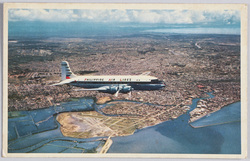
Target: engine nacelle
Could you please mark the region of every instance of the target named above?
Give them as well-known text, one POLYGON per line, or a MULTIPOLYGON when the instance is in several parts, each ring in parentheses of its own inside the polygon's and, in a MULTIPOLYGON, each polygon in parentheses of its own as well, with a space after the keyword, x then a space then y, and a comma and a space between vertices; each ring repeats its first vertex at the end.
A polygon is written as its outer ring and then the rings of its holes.
POLYGON ((104 92, 115 94, 113 93, 116 93, 118 90, 118 86, 110 86, 107 90, 107 91, 104 92))
POLYGON ((117 92, 118 91, 121 93, 127 93, 133 90, 134 89, 130 86, 122 85, 118 85, 120 86, 112 86, 106 87, 108 88, 104 91, 101 92, 108 93, 109 93, 113 94, 117 92))
POLYGON ((133 90, 134 89, 130 86, 123 86, 121 90, 119 91, 122 93, 127 93, 133 90))

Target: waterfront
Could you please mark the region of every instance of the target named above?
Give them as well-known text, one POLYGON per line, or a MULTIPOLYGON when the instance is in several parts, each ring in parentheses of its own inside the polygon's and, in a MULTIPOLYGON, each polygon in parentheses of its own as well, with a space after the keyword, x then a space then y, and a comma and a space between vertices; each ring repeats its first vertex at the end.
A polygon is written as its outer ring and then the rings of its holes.
MULTIPOLYGON (((218 120, 218 118, 221 118, 223 122, 219 125, 212 125, 207 127, 195 128, 191 127, 188 123, 189 117, 188 113, 181 116, 174 120, 164 122, 158 125, 140 130, 130 136, 113 138, 113 144, 108 152, 111 153, 173 153, 196 154, 241 154, 241 148, 240 107, 240 101, 231 105, 225 107, 209 116, 195 122, 194 124, 198 124, 206 126, 206 120, 209 120, 212 124, 218 120), (229 114, 234 114, 234 122, 231 118, 232 115, 226 115, 229 114), (233 111, 237 111, 237 113, 233 113, 233 111), (229 123, 227 119, 231 119, 229 123)), ((191 109, 193 109, 198 100, 199 99, 194 99, 191 109)))
POLYGON ((105 138, 98 138, 80 139, 68 137, 63 136, 60 130, 60 124, 56 121, 56 117, 58 113, 64 112, 75 111, 86 111, 93 110, 92 106, 95 101, 91 98, 84 98, 80 99, 76 99, 72 101, 59 104, 56 106, 51 106, 50 108, 33 110, 29 111, 17 111, 8 113, 9 117, 8 122, 8 152, 11 153, 84 153, 95 153, 100 151, 105 142, 105 138))
MULTIPOLYGON (((198 126, 202 128, 194 128, 190 126, 188 122, 189 118, 189 112, 188 112, 173 120, 166 121, 157 125, 138 130, 132 135, 121 137, 112 137, 113 144, 111 146, 108 153, 174 153, 207 154, 240 154, 241 144, 240 131, 240 102, 237 102, 221 109, 221 110, 211 114, 210 115, 192 123, 191 126, 198 126), (221 120, 220 125, 213 125, 218 123, 218 120, 221 120)), ((70 102, 62 103, 60 106, 47 109, 42 109, 30 111, 23 111, 14 116, 14 112, 9 114, 9 141, 8 149, 10 153, 23 153, 27 152, 34 153, 82 153, 99 152, 108 137, 99 137, 84 139, 80 139, 63 136, 60 131, 59 125, 56 120, 56 114, 61 112, 93 110, 93 105, 95 104, 92 98, 83 98, 81 99, 77 99, 70 102), (35 124, 29 121, 28 116, 37 122, 35 124), (55 109, 62 109, 59 111, 55 112, 55 109), (37 129, 32 128, 30 127, 37 127, 37 129), (35 118, 39 115, 39 119, 35 118), (38 127, 37 121, 40 124, 38 127)), ((197 101, 200 99, 194 99, 190 111, 196 107, 197 101)))

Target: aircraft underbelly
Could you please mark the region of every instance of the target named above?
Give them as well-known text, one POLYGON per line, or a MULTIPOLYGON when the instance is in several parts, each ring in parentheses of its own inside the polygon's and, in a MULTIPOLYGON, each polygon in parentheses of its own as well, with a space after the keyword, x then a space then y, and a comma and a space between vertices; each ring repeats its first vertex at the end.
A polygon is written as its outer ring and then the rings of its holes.
POLYGON ((134 90, 157 90, 161 88, 161 86, 157 84, 138 84, 136 85, 131 85, 134 90))

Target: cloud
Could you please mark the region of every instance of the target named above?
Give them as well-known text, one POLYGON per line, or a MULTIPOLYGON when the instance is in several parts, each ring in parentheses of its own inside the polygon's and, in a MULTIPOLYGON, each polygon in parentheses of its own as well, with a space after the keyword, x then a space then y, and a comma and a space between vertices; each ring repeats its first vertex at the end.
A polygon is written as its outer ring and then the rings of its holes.
POLYGON ((57 21, 60 22, 64 21, 68 22, 75 21, 98 22, 124 23, 128 22, 131 23, 145 23, 154 24, 158 23, 163 24, 206 24, 211 23, 228 24, 228 25, 240 23, 240 12, 236 10, 201 11, 199 10, 86 10, 52 9, 9 9, 9 21, 44 21, 53 22, 57 21))
POLYGON ((75 19, 74 16, 76 15, 74 15, 72 10, 55 10, 35 9, 10 9, 9 12, 9 20, 12 21, 71 21, 75 19))

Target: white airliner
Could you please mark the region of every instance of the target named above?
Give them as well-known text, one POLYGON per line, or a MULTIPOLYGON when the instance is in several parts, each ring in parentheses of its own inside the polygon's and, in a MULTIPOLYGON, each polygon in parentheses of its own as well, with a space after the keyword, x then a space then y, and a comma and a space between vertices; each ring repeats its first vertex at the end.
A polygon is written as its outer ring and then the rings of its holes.
POLYGON ((71 85, 78 87, 82 87, 84 89, 80 89, 77 91, 82 90, 94 90, 102 92, 114 94, 117 96, 119 92, 122 93, 131 93, 132 90, 158 90, 164 87, 165 87, 165 83, 162 81, 158 80, 158 78, 152 76, 144 75, 90 75, 86 75, 78 76, 73 73, 70 69, 69 65, 67 61, 62 61, 61 64, 61 77, 62 81, 59 83, 53 85, 62 85, 66 84, 71 85))

